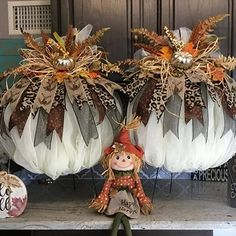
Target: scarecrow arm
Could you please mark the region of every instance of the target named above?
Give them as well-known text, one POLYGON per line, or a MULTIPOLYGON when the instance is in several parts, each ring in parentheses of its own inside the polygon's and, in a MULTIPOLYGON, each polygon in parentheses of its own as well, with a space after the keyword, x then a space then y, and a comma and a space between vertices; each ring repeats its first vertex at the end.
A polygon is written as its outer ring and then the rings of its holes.
POLYGON ((102 190, 98 197, 92 200, 92 202, 90 206, 91 207, 95 208, 99 213, 103 213, 106 209, 108 205, 109 201, 109 195, 112 182, 111 180, 106 180, 105 182, 102 190))
POLYGON ((136 188, 137 194, 137 198, 141 207, 141 209, 142 213, 146 215, 150 214, 151 211, 153 207, 150 198, 145 195, 142 185, 141 180, 138 178, 136 181, 136 188))

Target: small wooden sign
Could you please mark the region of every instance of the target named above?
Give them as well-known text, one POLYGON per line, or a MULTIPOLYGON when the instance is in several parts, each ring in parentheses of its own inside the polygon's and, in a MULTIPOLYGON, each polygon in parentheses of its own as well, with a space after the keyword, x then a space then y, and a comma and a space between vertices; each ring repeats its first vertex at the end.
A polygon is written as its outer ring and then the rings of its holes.
POLYGON ((191 174, 191 178, 192 180, 201 181, 205 181, 222 182, 226 182, 228 178, 228 170, 227 163, 219 167, 215 168, 211 168, 204 171, 196 171, 191 174))
POLYGON ((0 218, 15 217, 16 217, 22 214, 26 207, 27 203, 27 191, 25 186, 21 179, 14 175, 8 173, 4 171, 1 171, 0 174, 0 218))
POLYGON ((228 162, 228 185, 228 192, 227 190, 229 205, 232 207, 236 208, 236 155, 234 155, 228 162))

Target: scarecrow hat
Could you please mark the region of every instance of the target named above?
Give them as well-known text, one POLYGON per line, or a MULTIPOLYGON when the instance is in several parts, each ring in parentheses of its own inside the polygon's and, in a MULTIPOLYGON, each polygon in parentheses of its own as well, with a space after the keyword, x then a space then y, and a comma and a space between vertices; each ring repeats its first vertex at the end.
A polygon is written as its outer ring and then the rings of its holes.
MULTIPOLYGON (((115 143, 111 146, 105 149, 105 154, 107 155, 115 151, 115 152, 124 151, 134 154, 140 158, 141 159, 144 153, 143 149, 137 145, 132 144, 129 134, 129 129, 137 128, 136 125, 132 124, 135 122, 137 123, 137 119, 139 118, 135 118, 133 122, 129 124, 122 128, 117 138, 116 139, 115 143)), ((140 125, 140 122, 139 123, 140 125)))

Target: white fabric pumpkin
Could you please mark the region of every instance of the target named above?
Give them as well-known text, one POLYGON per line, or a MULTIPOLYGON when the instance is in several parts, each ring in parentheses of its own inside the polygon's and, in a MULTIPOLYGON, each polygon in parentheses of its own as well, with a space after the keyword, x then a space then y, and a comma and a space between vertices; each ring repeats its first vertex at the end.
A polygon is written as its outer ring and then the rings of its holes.
MULTIPOLYGON (((90 36, 92 25, 88 25, 79 32, 75 29, 69 28, 67 35, 62 37, 54 35, 57 41, 45 37, 34 40, 30 35, 24 33, 26 44, 30 49, 24 49, 24 59, 15 73, 21 78, 2 96, 2 103, 5 127, 7 131, 4 135, 8 134, 15 146, 15 150, 11 157, 17 163, 33 173, 44 174, 54 179, 62 175, 77 173, 85 168, 89 168, 98 163, 103 153, 104 148, 111 145, 119 122, 121 122, 121 107, 117 97, 113 91, 121 87, 110 80, 106 77, 112 70, 113 65, 102 58, 102 52, 94 43, 101 38, 106 29, 99 31, 94 37, 90 36), (42 60, 46 60, 47 65, 41 64, 42 60), (90 37, 91 41, 83 42, 90 37), (33 69, 35 76, 31 74, 33 69), (26 71, 24 66, 28 66, 26 71)), ((5 140, 1 137, 1 141, 6 148, 5 140)))
MULTIPOLYGON (((165 103, 165 109, 158 121, 156 111, 151 111, 146 126, 142 122, 140 127, 135 131, 131 131, 131 136, 134 142, 135 142, 144 149, 144 161, 153 166, 159 168, 163 167, 172 172, 192 172, 198 170, 204 170, 222 165, 232 157, 236 151, 236 134, 235 130, 236 126, 235 120, 228 116, 224 110, 223 106, 212 99, 208 91, 206 94, 205 101, 206 108, 202 107, 204 113, 208 114, 204 118, 203 128, 205 133, 200 132, 196 134, 196 130, 193 124, 195 118, 186 123, 185 118, 185 111, 183 100, 180 106, 180 112, 176 113, 168 109, 165 103), (166 121, 166 113, 170 117, 175 117, 178 121, 174 132, 170 128, 166 130, 166 126, 171 127, 171 119, 166 121)), ((127 114, 128 120, 132 120, 136 113, 138 99, 142 103, 142 92, 140 89, 137 95, 132 97, 131 101, 128 106, 127 114)), ((181 28, 172 32, 176 39, 181 41, 185 44, 189 41, 192 30, 185 28, 181 28)), ((143 49, 139 49, 135 54, 135 59, 145 59, 141 65, 145 68, 145 64, 150 60, 156 61, 153 56, 143 49)), ((132 82, 135 88, 135 78, 138 83, 145 84, 144 80, 145 76, 139 77, 139 74, 136 74, 132 82)), ((214 51, 209 56, 213 58, 219 57, 220 53, 214 51)), ((146 34, 147 31, 141 29, 140 32, 146 34)), ((127 87, 131 95, 133 89, 127 87)), ((175 106, 174 101, 172 100, 172 109, 175 106)), ((136 69, 130 69, 135 74, 136 69)), ((147 89, 142 85, 147 95, 147 89)), ((174 94, 172 98, 176 100, 177 93, 174 98, 174 94)), ((150 63, 150 67, 155 64, 150 63)), ((156 72, 160 74, 163 72, 156 72)))

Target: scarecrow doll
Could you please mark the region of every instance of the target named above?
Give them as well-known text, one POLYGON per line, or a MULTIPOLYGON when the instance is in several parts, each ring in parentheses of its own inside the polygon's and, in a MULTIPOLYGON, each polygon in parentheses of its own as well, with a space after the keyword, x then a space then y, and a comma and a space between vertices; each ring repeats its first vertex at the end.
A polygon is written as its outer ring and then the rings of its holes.
POLYGON ((138 173, 140 170, 142 162, 143 150, 138 146, 132 144, 129 135, 129 129, 135 127, 134 123, 138 123, 138 119, 135 119, 131 124, 124 126, 121 130, 115 143, 110 147, 105 150, 105 155, 102 161, 102 164, 106 171, 105 172, 107 176, 105 183, 101 192, 97 198, 93 199, 90 206, 96 209, 100 213, 104 213, 107 215, 115 215, 112 227, 112 236, 116 236, 121 222, 124 226, 126 235, 132 235, 128 218, 138 218, 141 212, 146 215, 151 213, 152 208, 152 204, 149 198, 145 195, 140 178, 139 179, 138 173))

